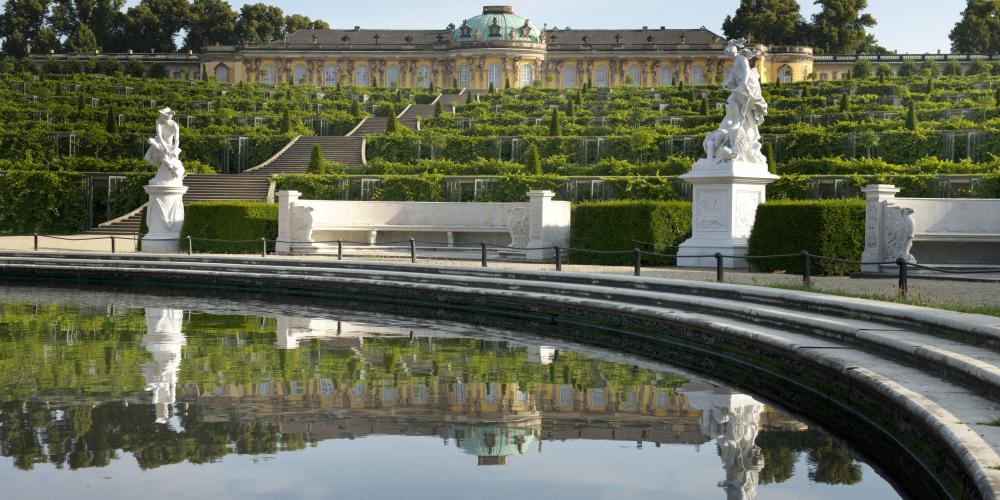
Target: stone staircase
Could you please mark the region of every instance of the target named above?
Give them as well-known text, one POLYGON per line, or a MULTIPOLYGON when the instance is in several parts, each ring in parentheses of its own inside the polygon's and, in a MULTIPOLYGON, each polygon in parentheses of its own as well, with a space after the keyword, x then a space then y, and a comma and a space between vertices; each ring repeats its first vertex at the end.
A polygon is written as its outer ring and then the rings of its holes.
POLYGON ((364 138, 360 136, 356 137, 322 136, 302 136, 278 155, 261 165, 246 171, 240 175, 251 176, 268 176, 278 174, 297 174, 306 173, 313 149, 318 144, 321 148, 325 160, 336 162, 347 167, 359 167, 365 164, 363 149, 364 138))

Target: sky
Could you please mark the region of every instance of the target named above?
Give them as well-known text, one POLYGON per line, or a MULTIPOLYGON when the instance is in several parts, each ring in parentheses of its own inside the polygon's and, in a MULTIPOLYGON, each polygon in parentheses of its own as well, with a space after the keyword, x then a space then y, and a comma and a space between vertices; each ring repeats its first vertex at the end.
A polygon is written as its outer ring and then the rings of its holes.
MULTIPOLYGON (((721 26, 725 16, 734 13, 740 0, 499 0, 372 0, 365 2, 353 0, 258 0, 282 8, 286 14, 296 13, 325 20, 334 28, 350 28, 357 25, 366 28, 443 28, 452 22, 459 24, 464 19, 481 13, 482 6, 488 4, 511 4, 518 14, 530 19, 536 25, 583 28, 638 28, 642 26, 677 28, 696 28, 704 26, 722 35, 721 26)), ((873 30, 879 43, 890 50, 909 53, 949 52, 950 48, 949 33, 965 8, 966 0, 869 0, 869 11, 879 23, 873 30)), ((811 0, 798 0, 807 19, 818 10, 811 0)), ((249 2, 229 0, 235 9, 249 2)), ((138 0, 129 0, 128 5, 134 5, 138 0)))

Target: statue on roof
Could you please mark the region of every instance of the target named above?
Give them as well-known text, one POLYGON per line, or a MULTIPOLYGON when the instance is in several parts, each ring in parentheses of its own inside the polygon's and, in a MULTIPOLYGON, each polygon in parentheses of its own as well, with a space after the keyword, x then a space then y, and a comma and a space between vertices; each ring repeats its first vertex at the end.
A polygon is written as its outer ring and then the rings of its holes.
POLYGON ((768 111, 768 105, 762 95, 759 73, 755 64, 761 54, 757 49, 747 46, 746 38, 728 41, 726 52, 734 61, 722 86, 731 93, 725 106, 726 114, 718 129, 708 134, 704 146, 708 159, 721 162, 734 161, 757 163, 767 163, 761 151, 761 136, 759 130, 768 111))

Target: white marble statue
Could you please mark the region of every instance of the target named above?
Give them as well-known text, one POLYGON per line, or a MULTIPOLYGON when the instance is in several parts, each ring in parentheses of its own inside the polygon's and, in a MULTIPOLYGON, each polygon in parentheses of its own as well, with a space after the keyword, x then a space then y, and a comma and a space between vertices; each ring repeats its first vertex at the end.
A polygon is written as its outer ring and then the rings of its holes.
POLYGON ((173 111, 169 107, 159 110, 160 114, 156 122, 156 136, 147 140, 150 146, 143 159, 157 167, 157 175, 150 181, 150 185, 175 186, 182 185, 185 172, 183 165, 179 158, 181 151, 179 147, 180 137, 180 127, 173 119, 173 111))
POLYGON ((759 51, 746 45, 746 39, 730 40, 725 52, 734 60, 723 84, 723 88, 731 92, 726 104, 726 114, 718 129, 707 135, 704 146, 708 160, 723 162, 736 161, 754 163, 767 163, 761 151, 761 139, 759 128, 767 114, 768 106, 762 95, 759 73, 755 66, 757 58, 761 55, 759 51))

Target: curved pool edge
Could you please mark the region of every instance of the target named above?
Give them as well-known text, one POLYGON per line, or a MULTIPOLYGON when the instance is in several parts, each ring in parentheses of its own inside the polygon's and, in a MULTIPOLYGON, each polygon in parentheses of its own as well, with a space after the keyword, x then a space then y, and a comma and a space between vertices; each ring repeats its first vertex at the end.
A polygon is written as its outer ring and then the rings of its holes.
MULTIPOLYGON (((541 293, 537 281, 532 292, 483 288, 461 278, 468 269, 456 270, 449 284, 442 284, 441 266, 379 265, 412 274, 412 280, 387 281, 376 275, 368 279, 338 276, 337 270, 325 267, 308 279, 255 265, 226 264, 226 270, 166 269, 139 259, 93 260, 102 266, 64 265, 45 261, 0 263, 0 280, 61 280, 148 285, 152 282, 183 288, 235 289, 259 293, 329 297, 371 303, 474 323, 491 324, 596 344, 690 367, 755 390, 768 397, 810 410, 805 412, 825 425, 842 428, 858 425, 855 441, 914 494, 932 487, 951 497, 996 498, 1000 483, 1000 458, 992 447, 945 408, 868 367, 851 365, 819 351, 767 332, 729 327, 666 309, 661 310, 628 303, 541 293), (421 268, 436 275, 436 283, 421 283, 421 268), (933 476, 914 475, 914 464, 933 476)), ((760 300, 785 301, 792 306, 807 302, 813 307, 850 308, 855 304, 861 315, 878 314, 883 306, 877 302, 837 297, 825 304, 821 295, 746 286, 621 277, 566 275, 572 277, 641 286, 660 282, 708 292, 715 297, 744 298, 758 294, 760 300)), ((934 310, 887 304, 897 315, 903 310, 916 314, 903 315, 908 323, 927 321, 927 326, 956 328, 976 327, 982 335, 994 335, 988 318, 952 312, 935 317, 934 310)), ((516 283, 517 279, 509 270, 475 270, 475 274, 503 275, 516 283)), ((534 273, 535 279, 544 279, 546 273, 534 273)))

